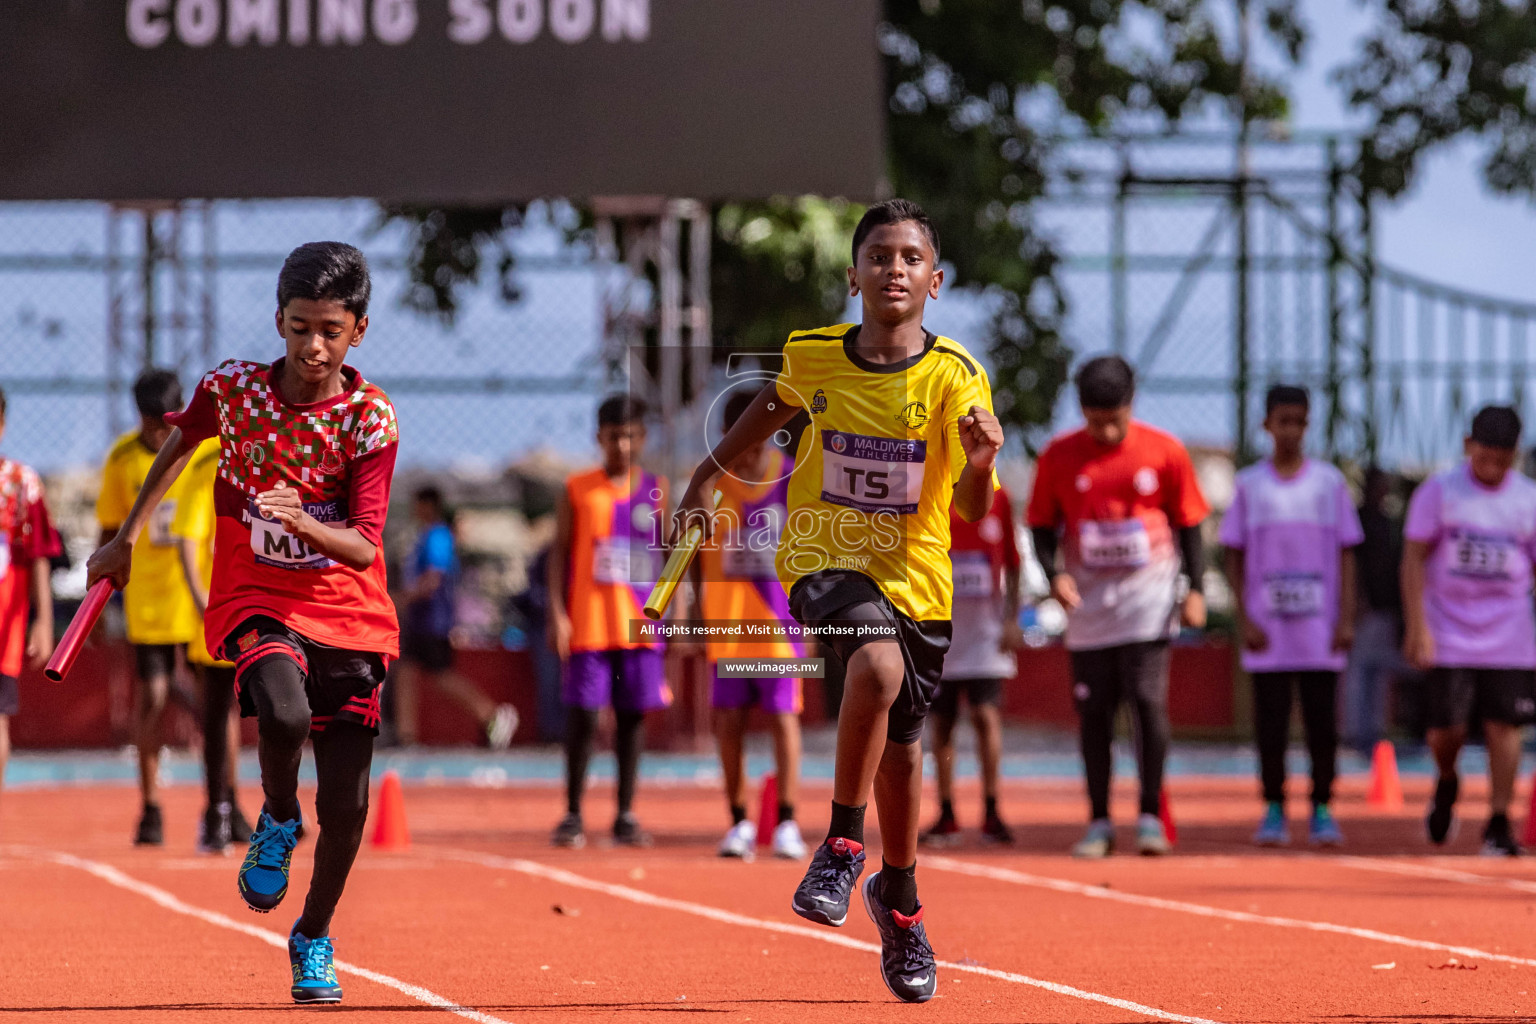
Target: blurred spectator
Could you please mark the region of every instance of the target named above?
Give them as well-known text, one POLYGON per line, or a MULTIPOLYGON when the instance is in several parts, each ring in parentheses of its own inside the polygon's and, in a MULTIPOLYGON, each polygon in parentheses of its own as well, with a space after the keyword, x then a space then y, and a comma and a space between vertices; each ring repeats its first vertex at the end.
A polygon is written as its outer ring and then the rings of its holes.
POLYGON ((562 683, 560 661, 547 640, 548 600, 547 569, 550 547, 546 545, 535 558, 529 569, 528 584, 525 590, 511 599, 512 608, 522 617, 526 646, 534 668, 536 689, 536 735, 541 742, 559 742, 565 735, 565 708, 561 694, 562 683))
POLYGON ((1394 493, 1394 477, 1374 465, 1366 471, 1360 518, 1365 541, 1359 546, 1360 616, 1344 679, 1343 738, 1347 746, 1365 754, 1386 734, 1387 706, 1392 684, 1415 675, 1402 656, 1403 606, 1398 574, 1403 552, 1401 501, 1394 493))
POLYGON ((414 745, 418 735, 419 679, 424 675, 435 688, 469 713, 484 730, 489 747, 505 750, 517 728, 518 714, 511 704, 497 704, 471 682, 453 671, 454 652, 450 639, 455 617, 455 589, 459 575, 457 544, 441 492, 434 486, 420 488, 413 497, 413 518, 420 530, 406 567, 401 620, 401 661, 395 680, 396 734, 401 745, 414 745))

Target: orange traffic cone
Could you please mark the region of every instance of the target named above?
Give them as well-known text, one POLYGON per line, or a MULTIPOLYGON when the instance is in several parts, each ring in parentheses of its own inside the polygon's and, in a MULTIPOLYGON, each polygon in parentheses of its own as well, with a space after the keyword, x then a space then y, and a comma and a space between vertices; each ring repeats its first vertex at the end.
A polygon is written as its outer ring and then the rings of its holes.
POLYGON ((1160 791, 1159 800, 1159 816, 1167 838, 1170 844, 1177 844, 1177 829, 1171 812, 1171 808, 1166 787, 1160 791))
POLYGON ((392 770, 383 774, 375 817, 375 827, 372 838, 372 846, 376 849, 392 851, 402 851, 409 848, 410 842, 400 779, 397 773, 392 770))
POLYGON ((1380 740, 1373 751, 1370 782, 1367 797, 1367 804, 1378 809, 1393 811, 1402 809, 1404 801, 1393 744, 1387 740, 1380 740))
POLYGON ((1524 834, 1522 842, 1527 847, 1536 846, 1536 776, 1533 776, 1530 806, 1525 823, 1524 834))
POLYGON ((772 834, 778 823, 778 786, 776 773, 768 773, 763 779, 757 828, 757 836, 756 843, 758 847, 766 847, 771 844, 772 834))

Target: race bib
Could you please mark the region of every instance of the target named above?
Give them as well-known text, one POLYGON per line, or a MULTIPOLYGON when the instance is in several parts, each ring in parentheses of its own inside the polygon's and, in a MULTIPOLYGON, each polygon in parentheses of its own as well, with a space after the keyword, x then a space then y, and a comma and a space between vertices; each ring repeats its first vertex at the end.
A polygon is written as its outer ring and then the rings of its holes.
POLYGON ((888 512, 901 515, 914 514, 918 508, 924 476, 927 441, 878 437, 824 430, 823 435, 823 489, 820 500, 866 512, 888 512))
POLYGON ((9 538, 0 532, 0 581, 4 581, 8 574, 10 567, 12 555, 11 550, 11 542, 9 538))
POLYGON ((1265 608, 1272 615, 1284 618, 1312 617, 1322 613, 1324 600, 1324 582, 1320 576, 1303 574, 1277 574, 1266 577, 1263 582, 1265 608))
POLYGON ((625 537, 607 537, 594 540, 593 577, 595 582, 603 584, 628 584, 650 582, 653 576, 650 552, 643 547, 634 545, 625 537))
MULTIPOLYGON (((259 564, 291 570, 318 570, 330 568, 338 564, 330 558, 312 549, 296 536, 286 532, 279 521, 262 517, 258 511, 255 501, 251 500, 248 505, 248 513, 251 529, 251 546, 255 560, 259 564)), ((305 503, 303 509, 313 518, 324 525, 340 528, 345 526, 347 517, 343 503, 339 501, 318 503, 305 503)))
POLYGON ((725 547, 722 551, 723 570, 726 577, 733 580, 754 581, 778 578, 775 567, 776 548, 758 549, 745 544, 735 544, 725 547))
POLYGON ((174 538, 171 531, 177 506, 176 500, 170 499, 162 502, 152 511, 148 525, 148 538, 151 545, 162 547, 174 545, 174 538))
POLYGON ((975 552, 952 553, 953 596, 957 599, 989 598, 995 594, 995 576, 992 564, 984 553, 975 552))
POLYGON ((1512 570, 1516 562, 1516 545, 1509 537, 1488 536, 1467 532, 1458 532, 1450 538, 1452 546, 1450 571, 1458 575, 1480 579, 1499 580, 1509 580, 1513 578, 1512 570))
POLYGON ((1148 564, 1151 558, 1151 542, 1144 524, 1138 519, 1110 521, 1083 520, 1079 528, 1080 553, 1084 566, 1091 569, 1134 569, 1148 564))

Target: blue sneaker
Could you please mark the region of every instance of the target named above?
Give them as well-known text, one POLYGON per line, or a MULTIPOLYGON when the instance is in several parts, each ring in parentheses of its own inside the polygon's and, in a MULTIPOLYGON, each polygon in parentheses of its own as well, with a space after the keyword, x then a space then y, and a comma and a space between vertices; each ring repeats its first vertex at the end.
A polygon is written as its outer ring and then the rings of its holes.
MULTIPOLYGON (((1269 802, 1266 806, 1266 811, 1261 823, 1253 836, 1253 842, 1260 847, 1276 847, 1288 845, 1292 841, 1282 802, 1269 802)), ((1314 829, 1316 823, 1314 817, 1314 829)))
POLYGON ((340 1003, 343 994, 338 982, 333 962, 333 944, 329 936, 310 939, 297 932, 297 920, 287 942, 293 980, 291 995, 294 1001, 300 1003, 340 1003))
POLYGON ((1344 838, 1341 830, 1328 805, 1320 804, 1315 807, 1312 813, 1309 830, 1309 842, 1313 847, 1341 847, 1344 843, 1344 838))
POLYGON ((912 917, 908 917, 884 905, 878 894, 879 873, 874 873, 863 882, 862 893, 867 912, 881 934, 881 973, 886 986, 898 999, 913 1003, 926 1002, 935 995, 937 986, 935 957, 922 924, 923 909, 920 903, 912 917))
POLYGON ((296 845, 300 821, 295 819, 279 823, 263 808, 254 833, 251 837, 248 852, 238 874, 238 886, 240 894, 248 906, 256 912, 266 913, 278 906, 287 892, 292 851, 296 845))
POLYGON ((864 867, 865 855, 862 844, 842 838, 832 838, 817 847, 807 871, 792 900, 792 911, 805 919, 835 927, 843 926, 847 917, 852 889, 864 867))

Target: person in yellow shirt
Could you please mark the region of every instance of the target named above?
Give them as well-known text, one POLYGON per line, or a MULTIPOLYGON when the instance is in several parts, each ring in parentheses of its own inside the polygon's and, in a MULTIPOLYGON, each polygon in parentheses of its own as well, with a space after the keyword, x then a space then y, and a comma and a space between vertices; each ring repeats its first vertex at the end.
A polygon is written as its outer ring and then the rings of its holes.
MULTIPOLYGON (((237 789, 240 736, 238 713, 232 714, 236 666, 211 655, 201 629, 187 645, 187 661, 202 685, 204 765, 207 800, 198 839, 199 853, 226 853, 232 841, 248 839, 253 830, 238 808, 237 789)), ((195 451, 181 479, 182 493, 170 529, 176 541, 183 575, 199 616, 205 612, 213 570, 213 546, 216 518, 213 489, 221 450, 217 438, 203 442, 195 451)))
MULTIPOLYGON (((201 635, 201 621, 185 578, 171 527, 184 486, 180 480, 170 488, 132 552, 132 578, 124 594, 127 639, 134 646, 138 689, 135 705, 135 742, 138 748, 142 810, 135 837, 135 845, 163 845, 163 820, 159 804, 157 782, 160 754, 160 725, 169 695, 179 649, 201 635)), ((141 421, 140 427, 118 439, 105 460, 96 511, 103 545, 111 539, 125 520, 158 451, 172 430, 163 417, 182 408, 182 388, 174 372, 149 368, 136 379, 132 390, 141 421)))

